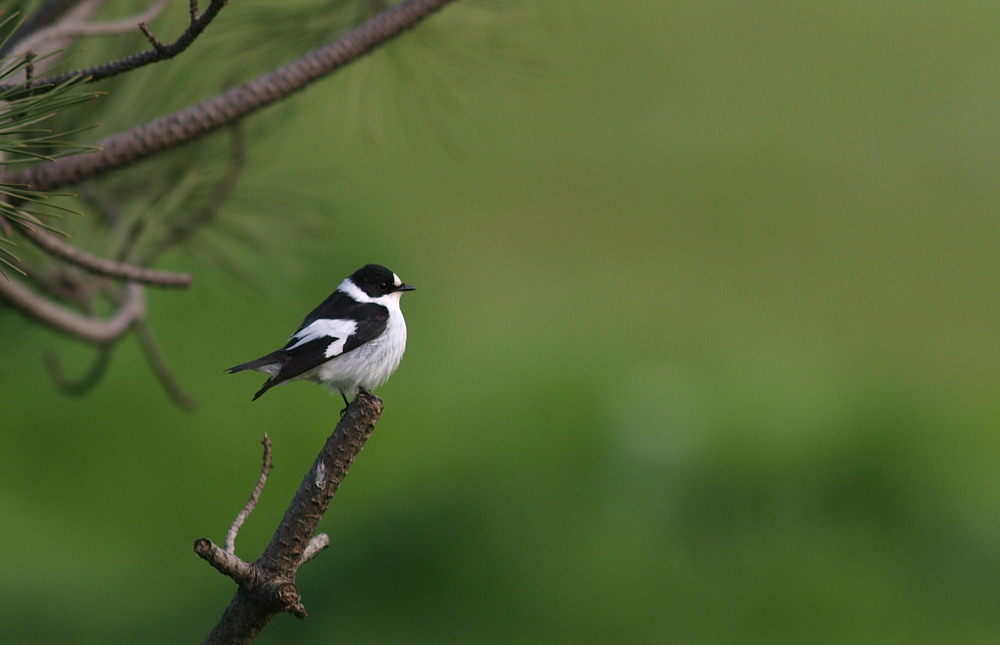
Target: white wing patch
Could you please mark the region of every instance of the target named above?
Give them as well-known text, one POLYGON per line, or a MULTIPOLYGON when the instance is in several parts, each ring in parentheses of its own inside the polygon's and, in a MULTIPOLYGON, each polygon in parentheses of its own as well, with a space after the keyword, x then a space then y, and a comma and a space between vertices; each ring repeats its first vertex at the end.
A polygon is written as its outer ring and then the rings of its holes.
POLYGON ((357 327, 356 321, 347 319, 318 319, 294 333, 291 338, 295 343, 285 348, 291 350, 304 344, 321 338, 330 338, 332 341, 324 353, 327 358, 331 358, 342 353, 348 337, 356 333, 357 327))

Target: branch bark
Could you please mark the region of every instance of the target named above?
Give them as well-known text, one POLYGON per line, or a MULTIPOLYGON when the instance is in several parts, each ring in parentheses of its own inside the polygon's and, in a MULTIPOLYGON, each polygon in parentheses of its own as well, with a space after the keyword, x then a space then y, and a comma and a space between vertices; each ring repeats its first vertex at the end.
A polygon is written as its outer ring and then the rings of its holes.
POLYGON ((408 0, 383 11, 361 25, 291 62, 242 85, 230 89, 210 99, 102 140, 99 151, 74 155, 36 164, 18 173, 12 173, 6 181, 17 184, 27 184, 37 190, 49 191, 103 175, 122 167, 129 166, 173 148, 192 142, 220 128, 230 125, 255 112, 287 97, 366 54, 417 24, 453 0, 408 0))
POLYGON ((55 235, 37 227, 31 228, 21 225, 20 232, 43 251, 59 259, 99 275, 168 288, 187 288, 193 280, 190 274, 175 273, 150 269, 98 257, 81 250, 64 241, 55 235))
POLYGON ((219 571, 236 581, 239 587, 235 595, 204 643, 211 645, 250 643, 274 616, 285 611, 302 618, 307 616, 296 586, 296 575, 302 564, 312 558, 330 542, 326 536, 315 534, 319 523, 327 509, 331 500, 363 446, 372 433, 383 409, 382 400, 368 393, 360 393, 348 407, 303 480, 270 542, 259 559, 251 564, 213 544, 210 540, 203 538, 195 542, 194 551, 219 571))

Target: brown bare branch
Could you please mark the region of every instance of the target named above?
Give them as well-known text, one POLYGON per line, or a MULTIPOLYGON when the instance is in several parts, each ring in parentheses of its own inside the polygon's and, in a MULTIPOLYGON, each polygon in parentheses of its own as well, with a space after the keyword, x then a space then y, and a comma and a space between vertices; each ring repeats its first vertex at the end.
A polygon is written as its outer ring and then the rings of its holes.
POLYGON ((196 552, 238 583, 239 589, 205 643, 214 644, 250 643, 276 614, 285 611, 302 618, 307 616, 294 582, 300 566, 315 556, 330 539, 315 535, 317 527, 347 472, 373 431, 383 409, 381 400, 369 393, 360 393, 348 407, 299 487, 270 543, 260 558, 249 566, 249 573, 207 540, 199 540, 195 545, 196 552))
POLYGON ((132 165, 170 149, 192 142, 289 96, 377 48, 422 21, 453 0, 408 0, 391 7, 343 35, 322 45, 303 56, 247 83, 233 88, 205 101, 102 140, 99 151, 74 155, 36 164, 9 177, 8 182, 31 185, 34 189, 46 191, 103 175, 122 167, 132 165))
POLYGON ((95 274, 162 287, 185 288, 192 283, 192 275, 154 270, 94 256, 75 247, 53 234, 40 228, 19 225, 20 231, 39 248, 51 255, 95 274))
POLYGON ((225 550, 230 553, 235 553, 235 540, 243 524, 256 507, 266 482, 272 463, 271 443, 268 434, 264 433, 262 441, 264 448, 261 468, 258 480, 247 502, 234 520, 227 534, 225 542, 225 550))
POLYGON ((233 553, 219 547, 206 538, 199 538, 195 543, 194 547, 195 553, 207 561, 222 574, 232 579, 239 584, 250 584, 255 575, 252 564, 241 559, 233 553))
POLYGON ((130 283, 126 285, 125 294, 117 311, 107 319, 81 315, 60 305, 29 289, 19 282, 9 277, 0 279, 0 295, 25 315, 38 321, 56 330, 84 341, 100 345, 114 341, 129 331, 136 321, 145 315, 146 307, 143 289, 139 284, 130 283))
POLYGON ((303 552, 301 564, 305 563, 316 557, 319 553, 329 547, 330 543, 330 537, 325 533, 321 533, 314 536, 309 542, 303 552))

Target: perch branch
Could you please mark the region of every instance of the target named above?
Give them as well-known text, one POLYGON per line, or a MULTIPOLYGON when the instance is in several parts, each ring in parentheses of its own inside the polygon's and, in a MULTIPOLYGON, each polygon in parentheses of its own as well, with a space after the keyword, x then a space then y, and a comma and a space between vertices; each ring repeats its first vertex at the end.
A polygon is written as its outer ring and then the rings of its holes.
POLYGON ((268 434, 264 432, 262 443, 264 448, 261 468, 258 480, 247 502, 234 520, 227 534, 225 541, 225 551, 235 553, 235 540, 243 524, 256 507, 266 482, 272 463, 271 442, 268 434))
POLYGON ((242 85, 230 89, 210 99, 104 139, 99 143, 100 151, 79 154, 39 163, 11 175, 8 182, 27 184, 37 190, 47 191, 100 176, 122 167, 129 166, 163 152, 196 140, 289 96, 366 54, 417 24, 453 0, 407 0, 376 15, 364 23, 293 61, 242 85))
POLYGON ((299 567, 317 554, 329 539, 314 535, 318 524, 349 469, 373 431, 382 411, 382 400, 363 392, 349 405, 333 433, 327 440, 292 500, 280 524, 260 558, 249 566, 249 573, 231 560, 234 556, 202 539, 195 542, 195 552, 239 584, 237 592, 205 642, 211 644, 250 643, 269 621, 280 612, 286 611, 301 618, 306 615, 294 580, 299 567))
POLYGON ((85 341, 99 345, 114 341, 123 335, 140 319, 145 315, 146 308, 143 287, 130 282, 126 287, 125 294, 116 312, 107 319, 81 315, 60 305, 29 289, 16 280, 9 278, 0 278, 0 295, 24 314, 56 330, 85 341))

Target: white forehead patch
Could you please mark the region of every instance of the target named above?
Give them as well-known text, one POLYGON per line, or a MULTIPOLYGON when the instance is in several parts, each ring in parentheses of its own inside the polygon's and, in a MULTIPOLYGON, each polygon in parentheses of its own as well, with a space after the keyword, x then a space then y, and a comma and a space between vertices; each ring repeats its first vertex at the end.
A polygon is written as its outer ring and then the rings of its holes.
POLYGON ((398 287, 402 285, 402 282, 398 276, 394 273, 393 272, 394 284, 394 285, 398 287))

